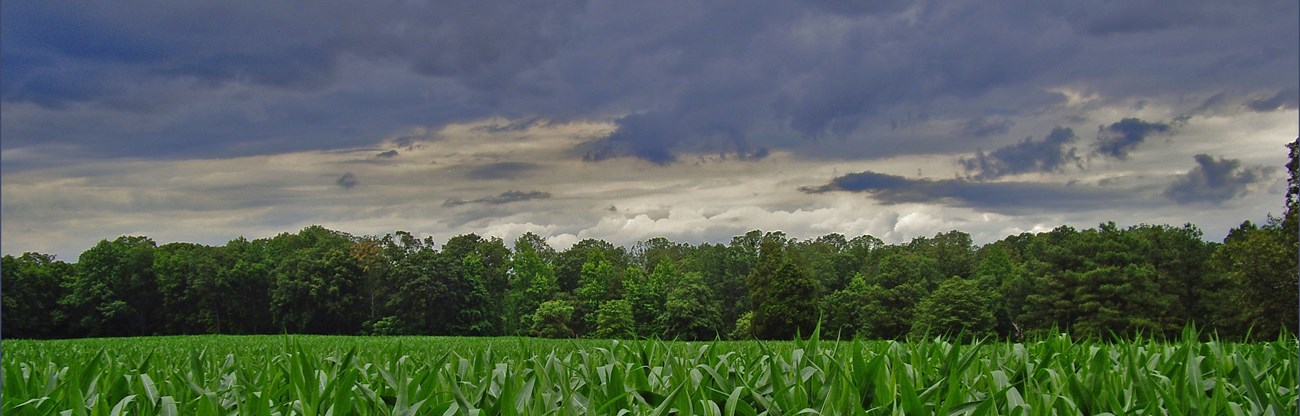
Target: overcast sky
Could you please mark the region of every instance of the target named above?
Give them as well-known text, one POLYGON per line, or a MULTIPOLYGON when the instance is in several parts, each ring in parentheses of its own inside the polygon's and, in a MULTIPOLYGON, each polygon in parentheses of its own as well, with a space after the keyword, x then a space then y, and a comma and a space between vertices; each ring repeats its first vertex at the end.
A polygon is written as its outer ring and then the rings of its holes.
POLYGON ((1230 227, 1282 210, 1286 143, 1299 136, 1300 14, 1296 1, 817 1, 281 2, 279 1, 4 2, 0 7, 0 168, 4 254, 40 251, 69 261, 98 241, 126 234, 218 245, 239 236, 262 238, 316 224, 362 236, 404 230, 442 240, 468 231, 511 239, 531 230, 561 249, 586 237, 626 245, 657 236, 690 243, 726 241, 751 229, 782 230, 793 237, 871 234, 893 243, 955 229, 971 233, 979 244, 1063 225, 1085 228, 1104 222, 1200 225, 1209 240, 1221 240, 1230 227))

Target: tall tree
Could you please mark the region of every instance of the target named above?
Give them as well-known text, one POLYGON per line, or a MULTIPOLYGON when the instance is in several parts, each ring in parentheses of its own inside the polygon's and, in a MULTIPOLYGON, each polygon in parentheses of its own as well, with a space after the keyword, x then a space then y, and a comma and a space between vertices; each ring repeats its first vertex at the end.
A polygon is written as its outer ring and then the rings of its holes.
POLYGON ((811 333, 819 318, 817 303, 817 282, 802 268, 791 262, 785 262, 774 274, 765 291, 767 296, 755 309, 752 325, 755 335, 762 339, 789 339, 798 334, 807 335, 811 333))
POLYGON ((897 339, 909 333, 918 305, 938 284, 942 276, 933 259, 901 248, 897 248, 882 254, 879 262, 868 266, 866 273, 867 292, 869 297, 864 315, 862 330, 874 338, 897 339))
POLYGON ((219 271, 219 281, 224 282, 230 290, 222 299, 221 306, 226 311, 221 328, 223 332, 238 334, 272 333, 278 331, 274 325, 270 309, 274 277, 273 273, 274 263, 267 255, 269 241, 264 239, 250 241, 242 238, 229 241, 220 251, 220 264, 225 265, 219 271))
POLYGON ((626 272, 624 298, 632 305, 637 334, 644 337, 664 337, 666 329, 663 325, 664 321, 661 317, 669 286, 675 281, 679 280, 679 272, 674 261, 669 260, 658 262, 653 272, 648 275, 643 274, 639 268, 630 266, 626 272))
POLYGON ((660 316, 660 326, 665 330, 665 337, 689 340, 703 340, 717 337, 720 317, 713 295, 701 276, 697 273, 690 272, 679 275, 677 280, 671 283, 665 294, 663 312, 660 316))
POLYGON ((53 255, 28 252, 16 258, 6 254, 0 261, 0 274, 3 280, 0 284, 3 290, 0 294, 0 319, 0 327, 3 327, 5 338, 47 338, 64 336, 66 332, 65 314, 58 302, 66 293, 64 285, 71 283, 76 273, 74 265, 55 260, 53 255))
POLYGON ((975 279, 980 289, 988 291, 995 321, 994 330, 1003 337, 1019 338, 1021 334, 1019 315, 1024 302, 1026 283, 1022 266, 1012 260, 1008 252, 1007 244, 995 244, 988 245, 981 250, 988 253, 979 263, 975 272, 975 279))
MULTIPOLYGON (((163 332, 177 334, 221 333, 225 310, 223 306, 231 290, 227 282, 222 280, 221 267, 218 258, 219 248, 190 243, 169 243, 156 248, 153 264, 162 306, 167 313, 159 316, 159 327, 163 332)), ((224 321, 230 321, 226 315, 224 321)))
POLYGON ((595 338, 618 339, 628 339, 636 336, 635 323, 631 302, 621 299, 616 299, 603 302, 596 311, 596 327, 594 333, 595 338))
POLYGON ((124 236, 111 241, 103 240, 79 256, 77 276, 70 286, 70 292, 62 301, 73 318, 70 323, 73 335, 98 336, 151 335, 159 329, 154 321, 161 302, 153 269, 154 241, 141 236, 124 236))
POLYGON ((592 239, 584 239, 574 244, 569 248, 559 253, 554 261, 554 267, 560 290, 567 292, 575 292, 580 285, 584 266, 594 254, 598 253, 616 269, 622 271, 627 265, 627 255, 624 249, 602 240, 592 239))
POLYGON ((822 323, 823 333, 834 334, 838 337, 847 338, 852 338, 856 336, 866 336, 864 319, 871 298, 869 293, 871 289, 862 274, 858 272, 851 280, 847 287, 833 292, 821 298, 822 323))
POLYGON ((476 252, 470 252, 463 257, 461 268, 462 284, 465 292, 459 295, 459 308, 456 321, 451 331, 452 334, 477 335, 499 335, 498 320, 494 315, 495 309, 490 305, 496 301, 489 292, 486 277, 489 271, 481 256, 476 252))
POLYGON ((951 278, 944 281, 919 304, 911 331, 912 335, 941 335, 956 336, 960 334, 967 340, 993 335, 996 322, 993 312, 993 291, 980 285, 978 281, 961 278, 951 278))
POLYGON ((702 244, 693 248, 682 262, 682 269, 687 272, 699 273, 715 297, 713 301, 720 314, 719 332, 725 334, 732 332, 737 319, 749 309, 749 295, 746 281, 749 265, 740 265, 741 261, 733 250, 727 246, 719 244, 702 244))
POLYGON ((970 277, 976 264, 974 247, 972 237, 964 232, 954 230, 944 233, 940 233, 931 238, 919 237, 912 240, 908 245, 911 250, 933 260, 938 271, 943 278, 956 277, 970 277))
POLYGON ((532 328, 532 319, 537 308, 544 302, 554 299, 559 289, 555 274, 551 266, 538 251, 538 238, 530 233, 521 237, 516 241, 514 257, 512 262, 510 287, 506 297, 505 318, 505 327, 507 335, 523 335, 532 328))
MULTIPOLYGON (((361 270, 367 309, 366 322, 372 324, 384 315, 384 303, 391 293, 390 286, 386 280, 391 264, 384 255, 384 239, 369 236, 360 238, 351 245, 349 252, 361 270)), ((391 234, 384 238, 393 238, 391 234)))
POLYGON ((1080 237, 1078 231, 1069 226, 1061 226, 1049 232, 1030 236, 1023 254, 1027 281, 1021 310, 1017 314, 1017 321, 1024 325, 1023 331, 1027 333, 1044 331, 1053 327, 1064 330, 1069 328, 1079 315, 1078 302, 1074 297, 1078 292, 1078 271, 1084 269, 1085 259, 1071 247, 1080 237))
POLYGON ((1295 244, 1300 245, 1300 239, 1296 239, 1300 225, 1300 137, 1287 144, 1288 152, 1288 162, 1284 165, 1288 175, 1287 179, 1288 187, 1285 199, 1284 213, 1281 226, 1283 233, 1291 238, 1295 244))
POLYGON ((547 338, 559 338, 574 337, 575 333, 570 327, 574 310, 573 304, 564 300, 550 300, 540 304, 530 320, 531 324, 530 335, 547 338))
POLYGON ((296 238, 287 237, 280 247, 296 247, 284 255, 274 270, 275 281, 272 289, 271 310, 275 324, 283 331, 299 333, 338 334, 350 334, 359 332, 367 315, 362 268, 350 253, 352 242, 350 235, 313 225, 301 231, 296 238))
POLYGON ((750 302, 753 313, 749 325, 754 336, 764 337, 769 333, 779 332, 779 329, 767 329, 770 320, 776 326, 776 317, 768 315, 765 309, 767 303, 774 301, 773 285, 779 270, 786 263, 783 242, 772 239, 764 239, 760 244, 756 261, 747 278, 750 302))
POLYGON ((1297 283, 1295 250, 1293 244, 1295 236, 1286 234, 1282 225, 1274 220, 1262 227, 1246 223, 1234 230, 1214 255, 1212 261, 1215 271, 1225 279, 1227 284, 1220 293, 1220 307, 1216 309, 1217 326, 1225 332, 1240 336, 1249 332, 1258 337, 1266 338, 1275 336, 1280 331, 1293 331, 1297 325, 1297 283))
POLYGON ((580 283, 575 294, 576 300, 574 321, 575 331, 580 335, 585 334, 596 327, 596 311, 603 302, 610 300, 618 299, 622 296, 623 286, 623 272, 612 264, 601 251, 591 251, 588 260, 582 265, 580 283))

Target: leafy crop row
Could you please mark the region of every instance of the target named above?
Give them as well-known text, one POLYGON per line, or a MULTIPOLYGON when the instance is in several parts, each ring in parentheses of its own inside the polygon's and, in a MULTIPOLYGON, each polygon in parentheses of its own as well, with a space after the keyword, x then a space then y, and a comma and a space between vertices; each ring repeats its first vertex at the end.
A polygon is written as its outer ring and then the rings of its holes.
POLYGON ((306 336, 216 336, 4 342, 3 413, 30 415, 419 415, 467 414, 471 415, 688 414, 704 415, 1003 414, 1238 414, 1297 414, 1297 346, 1295 338, 1252 344, 1201 342, 1190 334, 1179 342, 1138 341, 1105 343, 1050 336, 1026 343, 868 342, 795 341, 791 342, 726 341, 699 343, 651 341, 556 341, 515 338, 352 337, 306 336))

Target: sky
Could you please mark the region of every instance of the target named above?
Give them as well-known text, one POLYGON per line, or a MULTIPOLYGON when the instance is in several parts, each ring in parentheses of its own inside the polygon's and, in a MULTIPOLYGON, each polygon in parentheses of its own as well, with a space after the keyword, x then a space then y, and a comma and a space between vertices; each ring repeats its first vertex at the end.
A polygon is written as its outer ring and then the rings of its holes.
POLYGON ((873 235, 893 244, 954 229, 970 233, 979 244, 1065 225, 1086 229, 1101 223, 1196 225, 1214 242, 1244 220, 1263 221, 1284 205, 1286 144, 1300 136, 1300 5, 1294 1, 1074 1, 568 1, 530 2, 436 1, 225 1, 5 2, 0 5, 0 247, 5 255, 37 250, 71 261, 98 241, 124 235, 217 245, 238 237, 263 238, 317 224, 356 235, 381 235, 400 230, 441 240, 469 232, 511 239, 533 231, 561 249, 588 237, 628 246, 655 236, 688 243, 723 242, 756 228, 804 239, 826 234, 873 235))

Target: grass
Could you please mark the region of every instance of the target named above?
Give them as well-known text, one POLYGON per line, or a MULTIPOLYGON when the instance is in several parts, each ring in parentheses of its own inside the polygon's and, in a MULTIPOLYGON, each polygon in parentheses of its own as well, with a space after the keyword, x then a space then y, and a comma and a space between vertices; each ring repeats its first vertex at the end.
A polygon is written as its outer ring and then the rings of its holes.
POLYGON ((3 398, 0 408, 5 415, 426 415, 463 414, 476 415, 785 415, 808 414, 839 415, 965 414, 976 415, 1172 414, 1297 415, 1297 343, 1294 337, 1266 343, 1200 342, 1192 334, 1172 343, 1143 340, 1113 343, 1073 340, 1060 334, 1024 343, 957 344, 939 340, 916 342, 749 341, 687 342, 436 337, 199 336, 3 342, 3 398))

